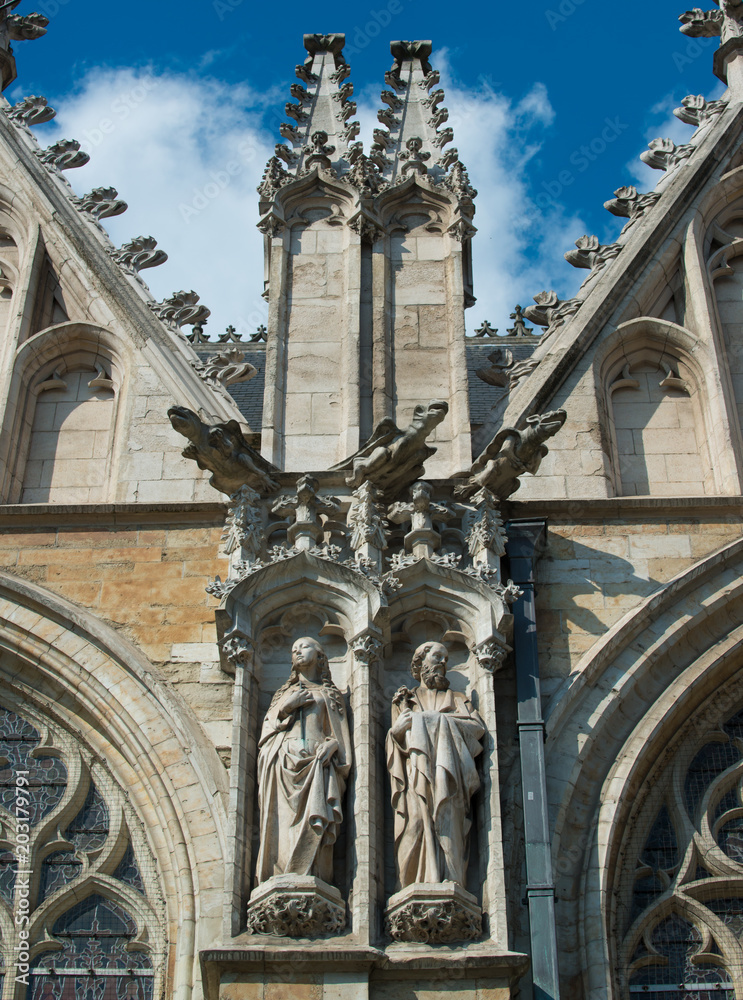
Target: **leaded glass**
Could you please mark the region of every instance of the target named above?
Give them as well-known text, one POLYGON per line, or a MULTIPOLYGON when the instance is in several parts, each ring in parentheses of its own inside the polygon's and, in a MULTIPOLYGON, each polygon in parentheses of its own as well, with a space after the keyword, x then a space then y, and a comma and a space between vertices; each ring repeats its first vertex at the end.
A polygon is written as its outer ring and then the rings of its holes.
MULTIPOLYGON (((652 946, 659 952, 658 964, 646 965, 636 970, 630 979, 630 992, 651 992, 665 1000, 708 1000, 711 988, 724 990, 726 986, 732 987, 728 974, 718 966, 693 962, 693 958, 700 952, 703 937, 695 926, 675 914, 662 921, 653 931, 651 937, 652 946)), ((636 953, 633 960, 641 956, 636 953)))
POLYGON ((114 873, 114 877, 120 881, 134 888, 144 895, 145 891, 141 875, 131 844, 129 844, 126 851, 114 873))
POLYGON ((31 801, 29 822, 33 825, 45 816, 62 800, 67 784, 67 770, 63 762, 56 756, 31 757, 31 752, 39 746, 41 738, 37 730, 21 717, 6 709, 0 708, 0 804, 13 813, 16 794, 16 776, 19 772, 28 771, 29 785, 26 793, 31 801))
POLYGON ((741 758, 741 754, 736 744, 732 742, 726 743, 709 743, 696 755, 687 772, 685 783, 685 796, 686 804, 690 817, 695 818, 697 808, 707 789, 716 777, 741 758))
POLYGON ((660 871, 671 873, 679 864, 679 852, 676 834, 667 809, 664 805, 659 812, 649 834, 639 860, 644 869, 652 868, 652 874, 645 872, 636 878, 633 894, 630 922, 634 921, 653 901, 665 891, 667 884, 656 874, 660 871))
POLYGON ((48 984, 58 980, 64 983, 63 996, 83 1000, 151 1000, 153 988, 152 967, 149 957, 141 951, 130 951, 127 946, 137 935, 137 925, 121 906, 99 895, 92 895, 74 906, 55 923, 51 934, 64 943, 61 950, 43 953, 34 960, 30 995, 33 1000, 46 1000, 50 997, 48 984))
POLYGON ((0 896, 12 907, 18 863, 14 855, 11 852, 7 851, 0 854, 0 896))
POLYGON ((706 900, 705 905, 723 921, 733 932, 739 939, 743 933, 743 898, 737 897, 725 897, 712 900, 706 900))
POLYGON ((733 860, 740 864, 743 864, 743 815, 730 820, 723 825, 718 833, 718 842, 721 849, 733 860))

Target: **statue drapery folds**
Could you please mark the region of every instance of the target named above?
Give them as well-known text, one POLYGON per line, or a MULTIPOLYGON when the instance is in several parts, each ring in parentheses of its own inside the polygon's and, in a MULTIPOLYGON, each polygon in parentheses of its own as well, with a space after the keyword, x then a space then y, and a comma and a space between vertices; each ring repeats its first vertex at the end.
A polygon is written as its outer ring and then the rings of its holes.
POLYGON ((300 638, 292 646, 292 670, 288 682, 275 694, 264 721, 259 743, 258 766, 260 825, 260 846, 255 880, 260 884, 277 875, 291 874, 316 877, 332 885, 333 867, 333 850, 343 818, 342 800, 353 757, 344 698, 331 679, 326 655, 316 639, 300 638))
POLYGON ((481 739, 485 732, 484 722, 465 696, 450 689, 446 673, 448 654, 442 643, 426 643, 417 649, 412 662, 412 675, 422 683, 415 689, 401 688, 393 698, 391 727, 386 740, 387 762, 391 781, 396 865, 401 889, 416 883, 440 883, 448 881, 464 886, 466 875, 470 799, 480 785, 475 759, 482 751, 481 739))

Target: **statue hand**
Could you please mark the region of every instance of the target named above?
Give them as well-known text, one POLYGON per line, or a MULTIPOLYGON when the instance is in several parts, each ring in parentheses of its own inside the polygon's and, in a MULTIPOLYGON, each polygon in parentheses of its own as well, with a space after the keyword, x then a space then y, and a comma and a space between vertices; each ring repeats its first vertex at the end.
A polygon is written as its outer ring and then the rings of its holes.
POLYGON ((282 701, 280 705, 278 714, 280 719, 284 719, 297 710, 305 706, 314 702, 314 697, 311 692, 303 688, 288 692, 282 701))
POLYGON ((339 749, 339 745, 337 740, 333 738, 327 738, 324 742, 317 747, 316 756, 322 766, 327 766, 332 758, 339 749))
POLYGON ((391 728, 390 732, 394 738, 400 738, 412 727, 413 717, 411 710, 407 709, 401 713, 391 728))

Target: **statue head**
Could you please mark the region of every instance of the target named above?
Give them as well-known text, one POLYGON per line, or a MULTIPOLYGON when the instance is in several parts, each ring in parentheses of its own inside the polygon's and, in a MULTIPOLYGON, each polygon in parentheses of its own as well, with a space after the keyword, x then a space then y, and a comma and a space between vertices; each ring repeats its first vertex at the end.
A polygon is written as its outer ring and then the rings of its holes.
POLYGON ((301 637, 294 642, 292 648, 292 674, 304 674, 317 664, 323 677, 329 672, 328 659, 319 641, 311 637, 301 637))
POLYGON ((411 673, 414 678, 421 681, 428 689, 443 690, 448 690, 450 683, 446 676, 446 672, 448 661, 448 652, 445 646, 439 642, 427 642, 418 647, 414 653, 411 665, 411 673))

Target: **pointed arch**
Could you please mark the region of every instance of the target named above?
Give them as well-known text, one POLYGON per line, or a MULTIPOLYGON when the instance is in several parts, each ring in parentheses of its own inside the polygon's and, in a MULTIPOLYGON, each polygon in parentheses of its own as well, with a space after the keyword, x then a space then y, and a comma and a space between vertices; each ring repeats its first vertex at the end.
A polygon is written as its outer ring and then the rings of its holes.
MULTIPOLYGON (((735 541, 678 576, 625 616, 587 653, 547 706, 547 770, 551 809, 554 816, 553 861, 565 928, 573 928, 573 941, 563 940, 565 959, 561 972, 576 996, 626 997, 620 974, 619 942, 626 936, 616 925, 621 918, 616 895, 628 860, 627 831, 633 830, 633 807, 650 789, 655 769, 673 756, 675 745, 693 725, 705 728, 743 707, 743 541, 735 541), (575 928, 579 929, 579 947, 574 947, 575 928)), ((640 840, 649 833, 646 822, 640 840)))
MULTIPOLYGON (((155 860, 166 906, 163 934, 167 945, 167 990, 183 1000, 190 997, 198 970, 194 956, 219 933, 224 876, 226 797, 226 776, 223 765, 188 708, 134 645, 89 613, 36 585, 0 572, 0 683, 6 695, 62 728, 109 770, 117 785, 124 790, 141 825, 155 860)), ((134 890, 120 889, 103 873, 81 889, 87 897, 93 890, 134 910, 141 909, 134 890)), ((61 897, 50 896, 48 907, 61 909, 61 897)))

